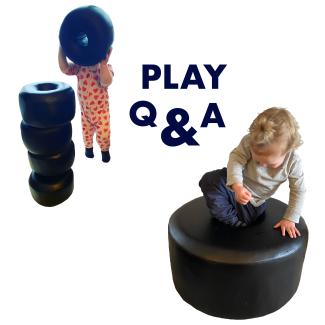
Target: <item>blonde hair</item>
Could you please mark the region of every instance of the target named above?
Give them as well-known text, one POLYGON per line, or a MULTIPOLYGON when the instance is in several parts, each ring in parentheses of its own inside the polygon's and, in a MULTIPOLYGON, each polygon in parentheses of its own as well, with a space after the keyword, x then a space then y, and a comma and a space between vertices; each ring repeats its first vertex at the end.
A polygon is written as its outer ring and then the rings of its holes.
POLYGON ((274 142, 287 141, 287 146, 283 149, 287 151, 298 148, 302 143, 301 137, 298 131, 299 127, 297 121, 289 111, 283 108, 272 107, 264 111, 257 116, 251 125, 249 129, 250 137, 250 145, 261 150, 274 142))

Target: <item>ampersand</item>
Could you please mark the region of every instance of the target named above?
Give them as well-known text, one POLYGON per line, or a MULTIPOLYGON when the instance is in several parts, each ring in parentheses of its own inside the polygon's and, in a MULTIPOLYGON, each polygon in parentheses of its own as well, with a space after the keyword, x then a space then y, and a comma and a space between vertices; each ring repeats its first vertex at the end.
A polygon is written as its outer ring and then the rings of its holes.
POLYGON ((162 140, 166 145, 171 146, 178 146, 184 143, 191 145, 200 145, 193 137, 197 132, 192 126, 188 131, 183 128, 189 121, 189 116, 187 112, 183 109, 179 108, 176 108, 169 111, 166 118, 169 125, 162 131, 161 136, 162 140), (180 136, 176 138, 172 137, 172 132, 174 131, 180 136), (179 115, 181 117, 179 121, 175 117, 179 115))

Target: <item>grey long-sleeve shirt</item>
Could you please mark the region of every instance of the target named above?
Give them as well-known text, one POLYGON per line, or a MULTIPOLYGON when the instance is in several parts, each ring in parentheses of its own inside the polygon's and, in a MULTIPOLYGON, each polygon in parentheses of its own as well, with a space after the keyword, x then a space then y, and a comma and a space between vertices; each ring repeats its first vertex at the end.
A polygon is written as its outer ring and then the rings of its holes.
POLYGON ((249 142, 249 134, 243 137, 240 143, 230 154, 227 169, 227 187, 235 183, 240 183, 251 192, 252 196, 251 204, 258 206, 263 203, 275 193, 279 186, 287 180, 289 180, 289 185, 290 191, 288 207, 283 218, 298 223, 301 215, 305 192, 304 175, 301 160, 295 151, 289 151, 286 156, 282 165, 277 168, 272 168, 264 167, 260 165, 252 159, 249 142))

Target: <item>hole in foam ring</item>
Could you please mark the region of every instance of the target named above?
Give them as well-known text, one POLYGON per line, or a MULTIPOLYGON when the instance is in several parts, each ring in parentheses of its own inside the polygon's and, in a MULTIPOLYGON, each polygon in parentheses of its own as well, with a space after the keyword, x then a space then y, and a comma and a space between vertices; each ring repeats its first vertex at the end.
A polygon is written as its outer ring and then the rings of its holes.
POLYGON ((82 47, 87 47, 88 45, 88 37, 86 33, 82 32, 81 32, 77 35, 76 40, 78 45, 82 47))
POLYGON ((37 84, 36 87, 38 91, 47 91, 56 90, 58 87, 58 85, 54 83, 40 83, 42 84, 37 84))

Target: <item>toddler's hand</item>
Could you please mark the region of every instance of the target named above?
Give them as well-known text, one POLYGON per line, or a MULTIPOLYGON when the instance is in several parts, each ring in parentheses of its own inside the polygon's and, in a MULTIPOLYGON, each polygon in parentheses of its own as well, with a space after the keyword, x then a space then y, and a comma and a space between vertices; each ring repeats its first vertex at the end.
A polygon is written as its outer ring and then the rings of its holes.
POLYGON ((241 184, 234 184, 233 183, 232 188, 235 192, 235 198, 238 203, 245 205, 251 200, 252 196, 250 192, 241 184))
POLYGON ((275 229, 281 227, 282 236, 285 236, 286 231, 289 234, 290 238, 296 238, 297 236, 301 236, 300 232, 299 231, 296 227, 294 222, 285 219, 281 219, 274 227, 275 229))

